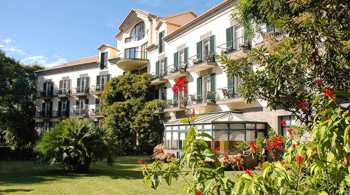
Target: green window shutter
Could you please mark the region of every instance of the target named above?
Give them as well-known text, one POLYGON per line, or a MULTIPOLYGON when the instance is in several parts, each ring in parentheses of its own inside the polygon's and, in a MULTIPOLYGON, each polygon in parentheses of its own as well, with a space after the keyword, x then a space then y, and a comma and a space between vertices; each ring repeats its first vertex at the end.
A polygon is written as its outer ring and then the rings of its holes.
POLYGON ((101 77, 99 74, 96 79, 96 87, 99 87, 101 83, 100 80, 101 82, 101 77))
POLYGON ((156 60, 156 75, 159 76, 160 74, 160 66, 158 65, 160 65, 158 60, 157 62, 156 60))
POLYGON ((63 80, 60 80, 59 83, 59 89, 62 89, 63 87, 63 80))
POLYGON ((232 50, 233 48, 233 27, 229 27, 231 28, 227 28, 226 31, 226 44, 227 50, 232 50))
POLYGON ((158 47, 159 53, 162 53, 163 51, 163 40, 164 32, 160 32, 159 35, 159 41, 158 39, 159 42, 158 47))
POLYGON ((105 54, 103 51, 100 56, 100 69, 104 69, 104 68, 105 59, 104 61, 105 56, 104 58, 105 54))
POLYGON ((43 91, 46 92, 47 90, 47 82, 44 82, 43 87, 43 91))
POLYGON ((214 73, 210 75, 210 77, 211 81, 210 79, 211 85, 211 93, 214 94, 216 93, 216 74, 214 73))
POLYGON ((111 75, 109 73, 107 76, 107 81, 111 81, 110 80, 111 75))
POLYGON ((197 60, 202 60, 202 41, 201 41, 197 43, 197 60))
POLYGON ((178 68, 178 52, 177 52, 175 53, 174 54, 174 67, 176 71, 178 68))
POLYGON ((184 61, 187 66, 188 62, 188 48, 187 46, 184 50, 184 59, 185 57, 184 61))
POLYGON ((235 91, 234 83, 234 79, 231 75, 227 75, 227 80, 228 78, 227 83, 228 92, 232 95, 234 95, 235 91))
POLYGON ((173 93, 173 102, 174 106, 177 106, 178 104, 178 93, 173 93))
POLYGON ((216 35, 212 35, 210 38, 210 52, 211 56, 215 55, 216 51, 215 36, 216 35))
POLYGON ((198 102, 202 102, 203 97, 202 96, 202 77, 198 77, 200 78, 197 78, 197 100, 198 102))
POLYGON ((81 78, 77 78, 77 89, 80 89, 81 87, 81 78))
POLYGON ((86 83, 85 88, 88 89, 89 87, 89 77, 86 77, 86 83))
POLYGON ((61 115, 62 107, 62 102, 60 101, 58 101, 58 115, 61 115))
POLYGON ((50 105, 49 109, 50 117, 52 115, 53 107, 53 102, 51 101, 49 105, 50 105))
POLYGON ((70 102, 71 101, 67 100, 66 111, 67 115, 69 115, 70 109, 70 102))
POLYGON ((232 30, 233 30, 232 36, 233 34, 232 41, 232 49, 237 50, 238 49, 237 46, 237 28, 235 25, 232 30))

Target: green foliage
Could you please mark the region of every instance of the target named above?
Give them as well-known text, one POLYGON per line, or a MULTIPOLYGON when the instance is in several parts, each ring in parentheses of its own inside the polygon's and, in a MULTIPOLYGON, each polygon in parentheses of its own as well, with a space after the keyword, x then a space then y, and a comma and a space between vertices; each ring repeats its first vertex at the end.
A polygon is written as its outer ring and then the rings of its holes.
POLYGON ((66 170, 75 171, 87 171, 92 161, 106 158, 110 154, 109 150, 113 147, 109 145, 111 134, 107 131, 103 130, 87 120, 73 119, 68 119, 59 123, 52 129, 44 133, 44 134, 37 144, 36 149, 42 156, 52 164, 59 163, 63 165, 66 170))
POLYGON ((102 97, 105 115, 106 116, 103 122, 103 127, 113 132, 114 132, 114 142, 118 145, 119 153, 127 154, 143 152, 146 153, 151 153, 154 147, 162 141, 163 126, 161 123, 159 110, 163 106, 162 102, 156 100, 152 100, 154 91, 150 84, 151 76, 147 74, 137 75, 128 73, 126 74, 112 79, 107 86, 102 97))
POLYGON ((297 107, 297 102, 302 99, 309 100, 308 94, 317 90, 319 86, 313 81, 320 80, 324 85, 334 89, 339 98, 348 98, 350 89, 350 66, 349 46, 350 28, 350 7, 348 1, 296 0, 291 1, 277 0, 241 0, 235 15, 248 30, 253 28, 262 34, 265 44, 257 48, 252 49, 245 58, 238 60, 231 60, 226 55, 221 56, 221 60, 226 66, 229 74, 240 76, 241 80, 240 94, 249 101, 258 99, 266 101, 271 108, 276 109, 281 108, 290 111, 306 124, 313 120, 309 109, 301 109, 297 107), (270 24, 280 29, 281 33, 277 35, 260 32, 260 27, 254 24, 270 24), (256 65, 260 66, 254 72, 249 70, 256 65))
POLYGON ((27 149, 32 147, 37 139, 37 135, 35 129, 35 123, 33 117, 35 114, 35 104, 34 104, 36 93, 36 80, 35 71, 41 68, 37 66, 24 66, 15 60, 8 57, 0 50, 0 144, 13 147, 15 149, 27 149))

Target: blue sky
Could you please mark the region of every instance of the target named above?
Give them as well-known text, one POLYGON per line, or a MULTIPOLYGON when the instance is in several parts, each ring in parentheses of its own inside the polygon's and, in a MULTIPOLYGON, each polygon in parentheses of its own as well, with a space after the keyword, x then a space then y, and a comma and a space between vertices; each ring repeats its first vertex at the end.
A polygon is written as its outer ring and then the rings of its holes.
POLYGON ((224 0, 2 0, 0 7, 0 49, 6 52, 6 54, 28 64, 37 63, 47 66, 52 66, 82 57, 96 54, 98 46, 103 43, 115 44, 114 36, 117 32, 118 26, 132 8, 137 8, 145 10, 160 16, 164 16, 184 11, 194 11, 197 15, 224 0))

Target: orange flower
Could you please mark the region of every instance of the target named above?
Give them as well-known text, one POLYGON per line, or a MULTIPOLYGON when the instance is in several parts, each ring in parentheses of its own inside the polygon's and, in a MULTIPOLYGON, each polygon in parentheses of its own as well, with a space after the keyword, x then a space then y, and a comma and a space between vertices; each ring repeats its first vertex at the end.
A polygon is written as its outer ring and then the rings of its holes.
POLYGON ((292 146, 291 146, 293 150, 297 148, 297 144, 292 144, 292 146))
POLYGON ((255 142, 252 142, 248 145, 250 146, 250 150, 253 152, 256 152, 257 150, 257 146, 255 142))
POLYGON ((304 162, 305 159, 303 155, 299 154, 297 156, 296 154, 295 161, 297 162, 298 166, 301 166, 304 162))
POLYGON ((293 135, 294 131, 294 129, 292 128, 288 128, 287 130, 289 134, 289 135, 293 135))
POLYGON ((137 163, 140 164, 145 164, 145 161, 143 160, 137 160, 137 163))

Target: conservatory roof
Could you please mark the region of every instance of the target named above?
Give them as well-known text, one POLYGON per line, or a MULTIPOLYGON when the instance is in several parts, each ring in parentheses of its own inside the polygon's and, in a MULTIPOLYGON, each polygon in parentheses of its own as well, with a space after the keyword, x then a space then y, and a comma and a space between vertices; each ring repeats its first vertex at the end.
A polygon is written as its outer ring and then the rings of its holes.
MULTIPOLYGON (((202 114, 196 116, 198 117, 194 120, 196 121, 191 122, 191 125, 206 124, 225 123, 267 123, 264 121, 257 121, 259 120, 249 118, 238 112, 234 112, 230 111, 231 112, 221 112, 202 114)), ((189 124, 185 124, 180 121, 182 119, 179 119, 175 120, 169 121, 163 125, 168 126, 174 126, 187 125, 189 124)))

